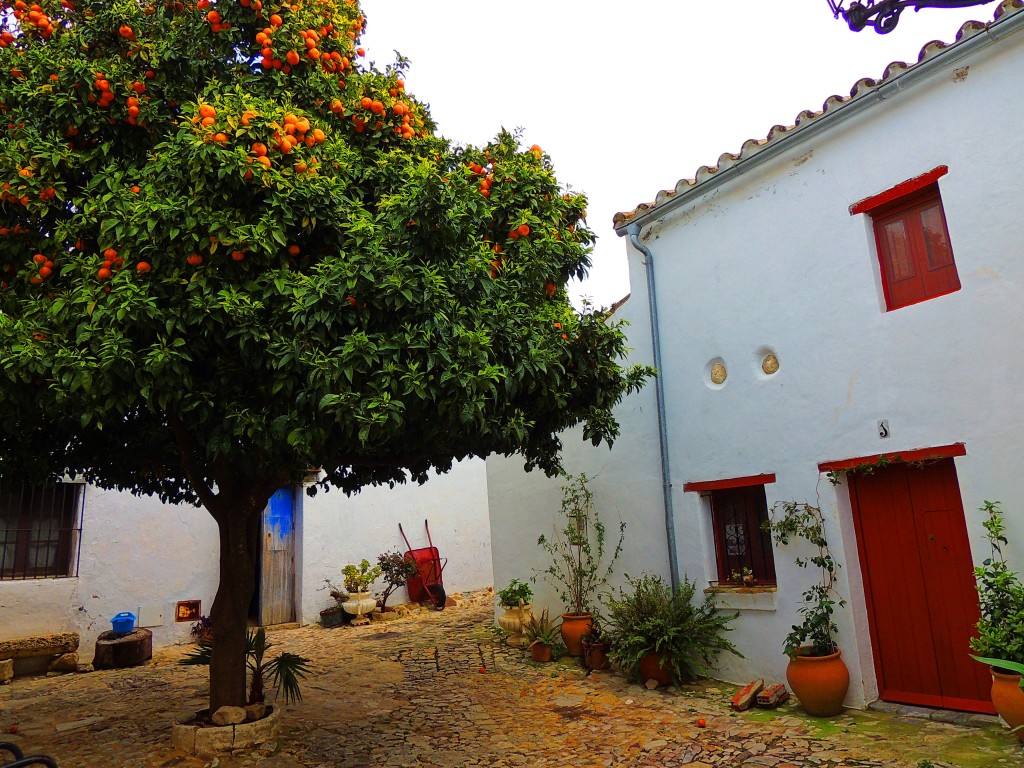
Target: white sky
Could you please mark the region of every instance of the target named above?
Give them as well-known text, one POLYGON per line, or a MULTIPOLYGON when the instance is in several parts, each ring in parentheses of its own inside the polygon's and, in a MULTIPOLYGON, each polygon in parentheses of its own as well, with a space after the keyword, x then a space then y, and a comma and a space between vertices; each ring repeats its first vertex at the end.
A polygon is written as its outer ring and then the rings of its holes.
POLYGON ((747 138, 764 138, 775 123, 789 125, 802 109, 819 109, 829 94, 847 93, 859 77, 878 77, 891 60, 915 61, 921 46, 936 38, 950 43, 965 19, 991 20, 998 3, 958 10, 905 10, 895 31, 881 36, 869 29, 855 34, 832 16, 826 0, 727 1, 715 0, 632 0, 625 2, 566 0, 362 0, 368 23, 364 43, 368 58, 383 66, 393 61, 395 49, 412 61, 405 87, 429 105, 442 134, 461 143, 483 144, 503 128, 523 127, 525 147, 537 142, 552 158, 558 180, 588 194, 588 223, 598 235, 590 277, 573 293, 590 295, 598 305, 609 305, 629 292, 624 241, 613 232, 612 215, 653 200, 658 190, 672 188, 678 179, 691 177, 701 164, 713 165, 724 151, 736 152, 747 138))

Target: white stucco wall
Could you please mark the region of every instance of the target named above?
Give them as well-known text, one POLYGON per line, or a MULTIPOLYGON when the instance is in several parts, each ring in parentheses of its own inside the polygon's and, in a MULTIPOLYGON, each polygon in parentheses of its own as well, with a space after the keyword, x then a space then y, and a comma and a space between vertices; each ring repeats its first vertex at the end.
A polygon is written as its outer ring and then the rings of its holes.
MULTIPOLYGON (((614 548, 613 536, 621 519, 626 525, 623 551, 607 588, 622 586, 625 575, 636 576, 645 571, 669 578, 667 534, 662 496, 655 391, 653 381, 646 388, 624 400, 615 411, 622 430, 612 449, 604 445, 596 448, 582 438, 582 429, 571 430, 562 436, 564 470, 574 475, 584 472, 590 477, 596 511, 608 530, 609 549, 614 548)), ((565 523, 559 514, 563 482, 560 478, 548 478, 538 471, 524 472, 522 458, 491 457, 487 461, 488 491, 492 533, 495 589, 503 588, 512 579, 527 580, 549 564, 549 558, 537 544, 538 537, 565 523)), ((653 364, 646 316, 643 265, 634 261, 630 266, 633 296, 617 310, 614 319, 629 322, 630 364, 653 364)), ((554 616, 565 610, 554 589, 540 578, 533 586, 537 608, 548 607, 554 616)))
MULTIPOLYGON (((302 532, 304 542, 301 566, 301 622, 316 622, 320 611, 333 603, 325 587, 325 578, 342 585, 341 567, 349 563, 357 564, 364 558, 375 564, 378 555, 387 551, 406 552, 406 547, 398 528, 400 522, 414 550, 429 546, 424 521, 429 521, 432 540, 441 557, 448 558, 441 577, 447 592, 484 588, 492 584, 490 529, 487 511, 487 480, 484 460, 475 459, 458 463, 449 474, 433 476, 425 485, 404 485, 393 488, 369 488, 349 498, 337 490, 303 497, 302 532)), ((400 587, 389 600, 389 605, 407 600, 407 591, 400 587)))
MULTIPOLYGON (((96 636, 111 628, 110 618, 123 610, 133 611, 153 633, 154 647, 188 641, 190 624, 173 620, 176 601, 201 599, 203 612, 209 614, 219 578, 217 525, 204 509, 180 505, 163 505, 157 499, 86 487, 78 577, 0 582, 0 639, 73 630, 81 634, 81 660, 91 660, 96 636)), ((371 488, 350 498, 337 491, 310 498, 303 495, 297 515, 296 598, 297 620, 313 622, 330 602, 322 588, 325 577, 341 582, 340 567, 394 549, 405 551, 397 526, 401 521, 415 548, 427 546, 423 520, 429 519, 434 542, 448 562, 442 578, 448 591, 484 588, 492 584, 485 466, 482 460, 462 462, 447 475, 434 477, 424 485, 371 488)), ((403 589, 390 602, 405 600, 403 589)))
MULTIPOLYGON (((844 565, 839 589, 851 602, 838 618, 852 680, 848 702, 859 706, 877 694, 848 491, 831 485, 816 470, 819 462, 963 442, 969 454, 955 462, 976 561, 988 554, 977 508, 985 498, 1001 499, 1012 514, 1024 501, 1014 465, 1021 448, 1024 407, 1020 287, 1024 279, 1020 250, 1024 229, 1020 200, 1024 175, 1024 108, 1015 74, 1024 64, 1024 42, 1020 34, 954 65, 847 122, 789 150, 759 169, 683 208, 643 234, 656 259, 675 493, 685 540, 702 545, 705 574, 715 571, 708 503, 698 494, 681 492, 682 483, 775 472, 778 481, 766 487, 768 502, 787 499, 819 503, 828 518, 829 536, 844 565), (962 290, 892 312, 886 312, 870 218, 849 215, 849 205, 943 164, 950 170, 939 182, 962 290), (710 385, 705 367, 714 358, 724 359, 730 376, 721 389, 710 385), (781 370, 769 378, 759 370, 763 351, 777 354, 781 370), (883 440, 876 432, 878 419, 888 419, 892 436, 883 440), (664 329, 682 330, 673 343, 664 329)), ((808 575, 793 565, 793 552, 776 549, 779 588, 776 611, 742 611, 734 634, 747 660, 723 659, 722 677, 737 682, 768 674, 781 679, 786 663, 779 651, 808 575)), ((1009 519, 1018 557, 1024 553, 1024 515, 1009 519)))
MULTIPOLYGON (((968 454, 955 460, 973 554, 978 563, 988 554, 978 509, 983 499, 1000 499, 1007 511, 1011 560, 1024 568, 1024 493, 1017 464, 1024 445, 1024 328, 1022 310, 1024 219, 1024 107, 1018 74, 1024 67, 1024 31, 1016 33, 954 64, 805 141, 790 143, 783 153, 645 226, 640 238, 655 254, 672 486, 680 569, 701 582, 717 578, 708 499, 681 489, 687 483, 774 473, 778 481, 765 487, 768 504, 789 499, 819 504, 827 518, 827 534, 842 565, 839 588, 850 604, 838 614, 841 642, 852 679, 847 705, 861 706, 878 696, 848 490, 832 486, 816 467, 822 462, 963 442, 968 454), (849 214, 850 205, 941 165, 950 169, 939 183, 962 290, 892 312, 886 312, 870 219, 849 214), (720 357, 729 369, 724 387, 709 384, 709 363, 720 357), (759 363, 767 350, 776 353, 782 367, 774 377, 762 374, 759 363), (887 418, 892 436, 880 440, 876 424, 887 418)), ((655 429, 647 392, 619 411, 630 444, 602 454, 566 439, 566 464, 572 471, 599 469, 613 492, 635 500, 636 521, 627 538, 628 556, 651 571, 666 571, 655 429), (651 544, 642 555, 631 548, 651 544)), ((786 661, 781 648, 810 575, 793 564, 794 546, 774 550, 779 590, 742 609, 731 636, 746 658, 722 657, 719 677, 737 683, 760 677, 784 679, 786 661)), ((496 584, 538 562, 534 532, 557 506, 557 493, 503 463, 490 461, 489 473, 496 584), (518 493, 515 503, 494 498, 498 489, 518 493)), ((643 256, 627 244, 631 270, 630 341, 645 356, 649 343, 643 256)))
POLYGON ((206 612, 212 602, 217 582, 217 526, 205 510, 187 506, 162 504, 156 499, 90 487, 86 487, 78 577, 0 582, 0 639, 65 631, 78 631, 81 637, 80 656, 84 662, 91 659, 97 634, 111 629, 110 618, 123 610, 141 615, 152 632, 155 647, 188 640, 190 624, 174 622, 175 601, 200 599, 206 612))

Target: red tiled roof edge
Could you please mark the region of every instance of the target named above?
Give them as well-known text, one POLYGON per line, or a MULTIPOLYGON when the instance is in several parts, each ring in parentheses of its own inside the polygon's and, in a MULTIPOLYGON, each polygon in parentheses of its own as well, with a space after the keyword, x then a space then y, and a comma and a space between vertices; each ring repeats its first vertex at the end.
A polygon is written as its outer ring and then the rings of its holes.
MULTIPOLYGON (((933 40, 923 46, 919 53, 917 62, 909 65, 900 61, 891 62, 885 69, 880 79, 862 78, 855 83, 847 97, 832 94, 818 111, 804 110, 798 114, 792 126, 774 125, 765 139, 750 139, 743 143, 739 153, 723 153, 715 166, 702 165, 692 179, 680 179, 673 189, 660 191, 653 202, 640 204, 632 211, 616 213, 613 217, 613 227, 619 231, 634 219, 656 209, 679 193, 687 191, 699 186, 717 173, 753 155, 790 134, 799 127, 816 120, 836 107, 866 94, 960 41, 966 37, 973 36, 987 29, 990 23, 969 20, 962 25, 952 43, 933 40)), ((996 9, 991 24, 1008 14, 1014 14, 1024 9, 1024 0, 1004 0, 996 9)))

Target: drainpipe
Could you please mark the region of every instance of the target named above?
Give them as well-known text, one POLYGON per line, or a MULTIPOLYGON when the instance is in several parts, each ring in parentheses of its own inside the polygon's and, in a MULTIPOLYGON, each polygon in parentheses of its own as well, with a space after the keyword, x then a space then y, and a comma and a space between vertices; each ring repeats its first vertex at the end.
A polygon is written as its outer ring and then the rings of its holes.
POLYGON ((641 252, 645 258, 651 334, 653 350, 654 365, 658 372, 655 383, 664 509, 672 590, 675 592, 678 586, 678 563, 668 444, 663 372, 655 284, 654 263, 653 252, 639 240, 639 225, 631 224, 626 231, 634 248, 641 252))

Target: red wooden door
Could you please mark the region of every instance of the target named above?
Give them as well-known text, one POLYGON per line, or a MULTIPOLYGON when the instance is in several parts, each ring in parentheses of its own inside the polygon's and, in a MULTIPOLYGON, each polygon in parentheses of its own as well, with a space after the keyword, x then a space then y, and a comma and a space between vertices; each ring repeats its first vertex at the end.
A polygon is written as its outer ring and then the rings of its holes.
POLYGON ((873 474, 850 473, 850 487, 868 610, 870 630, 880 693, 882 700, 987 713, 993 712, 989 696, 991 681, 987 668, 971 659, 968 643, 980 615, 965 520, 953 459, 945 459, 920 467, 898 464, 878 468, 873 474))

